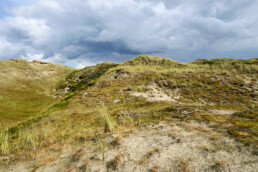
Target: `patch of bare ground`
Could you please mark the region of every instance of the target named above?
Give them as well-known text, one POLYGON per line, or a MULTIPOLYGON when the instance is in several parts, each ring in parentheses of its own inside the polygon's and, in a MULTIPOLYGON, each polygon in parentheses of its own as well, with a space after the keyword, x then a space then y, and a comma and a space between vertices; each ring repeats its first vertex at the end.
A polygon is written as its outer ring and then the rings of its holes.
POLYGON ((172 94, 174 95, 171 96, 166 93, 160 88, 156 85, 155 84, 151 84, 147 86, 146 87, 146 92, 132 92, 132 95, 138 97, 142 97, 146 99, 148 101, 152 102, 159 101, 176 102, 178 101, 176 100, 180 98, 180 96, 176 95, 172 94))
POLYGON ((258 157, 253 155, 249 147, 246 147, 230 138, 215 131, 203 123, 192 122, 188 123, 184 122, 160 122, 158 123, 145 125, 129 133, 113 134, 101 140, 102 148, 101 150, 97 144, 101 143, 96 141, 96 148, 84 147, 79 150, 71 149, 66 149, 57 156, 50 156, 29 162, 23 162, 2 168, 0 168, 0 171, 59 171, 118 171, 129 172, 133 171, 137 172, 144 171, 191 171, 195 172, 206 171, 236 171, 254 172, 258 167, 258 157))
POLYGON ((213 114, 227 115, 231 115, 237 111, 227 110, 214 109, 209 111, 213 114))

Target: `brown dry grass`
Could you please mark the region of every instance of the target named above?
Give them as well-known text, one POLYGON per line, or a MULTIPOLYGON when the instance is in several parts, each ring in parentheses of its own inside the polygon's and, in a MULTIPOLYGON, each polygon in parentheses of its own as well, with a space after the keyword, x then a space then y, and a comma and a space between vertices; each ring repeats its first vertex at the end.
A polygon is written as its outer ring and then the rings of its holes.
POLYGON ((142 164, 147 163, 151 157, 155 154, 157 154, 161 152, 162 151, 158 148, 154 148, 146 154, 140 159, 139 163, 142 164))
POLYGON ((110 169, 117 170, 120 162, 121 162, 121 160, 123 156, 123 154, 119 153, 113 158, 115 159, 110 160, 112 161, 107 162, 107 168, 110 169))
POLYGON ((55 154, 51 154, 53 155, 44 156, 38 160, 37 159, 36 167, 38 168, 42 166, 45 166, 58 158, 59 157, 55 154))
POLYGON ((190 172, 191 171, 187 161, 184 159, 179 159, 178 162, 178 166, 177 164, 178 170, 180 172, 190 172))

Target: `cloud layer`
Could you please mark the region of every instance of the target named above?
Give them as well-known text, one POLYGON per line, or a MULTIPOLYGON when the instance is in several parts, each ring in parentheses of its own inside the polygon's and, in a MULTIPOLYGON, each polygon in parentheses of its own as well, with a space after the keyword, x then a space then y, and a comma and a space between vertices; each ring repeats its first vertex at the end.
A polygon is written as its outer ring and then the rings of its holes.
POLYGON ((195 1, 187 0, 184 1, 174 0, 82 0, 40 0, 36 1, 27 1, 26 5, 22 4, 9 9, 11 15, 0 18, 0 59, 16 58, 37 59, 74 66, 82 66, 89 65, 104 61, 110 61, 121 62, 140 54, 146 53, 154 55, 164 56, 181 61, 190 61, 200 57, 205 58, 228 57, 244 58, 257 57, 258 33, 258 15, 257 11, 258 1, 254 0, 237 1, 235 0, 199 0, 195 1))

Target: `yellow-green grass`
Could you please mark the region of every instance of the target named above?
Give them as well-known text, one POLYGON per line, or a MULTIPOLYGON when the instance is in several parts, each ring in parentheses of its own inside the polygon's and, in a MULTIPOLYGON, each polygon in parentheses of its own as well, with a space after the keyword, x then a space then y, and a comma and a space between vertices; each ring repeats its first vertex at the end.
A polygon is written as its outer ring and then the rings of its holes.
POLYGON ((48 63, 41 62, 37 61, 32 62, 28 62, 25 60, 19 59, 14 60, 0 61, 0 123, 10 127, 27 120, 35 115, 45 108, 52 104, 58 100, 58 96, 55 90, 57 83, 61 80, 68 74, 75 70, 65 66, 48 63))
POLYGON ((20 90, 9 90, 5 89, 1 94, 0 101, 0 113, 1 123, 4 123, 9 125, 13 125, 23 121, 41 111, 43 109, 42 108, 46 107, 55 101, 56 100, 52 97, 42 94, 35 94, 35 91, 31 90, 22 91, 20 90))
MULTIPOLYGON (((252 91, 246 91, 244 80, 247 77, 251 78, 250 85, 254 84, 257 80, 257 74, 248 74, 243 71, 237 74, 229 72, 223 73, 211 70, 205 71, 193 70, 191 71, 187 70, 176 72, 171 68, 165 69, 161 67, 162 63, 153 61, 153 65, 143 64, 139 65, 131 64, 124 64, 117 66, 113 66, 107 70, 102 71, 100 76, 93 73, 99 71, 93 69, 90 75, 95 77, 84 83, 86 86, 71 92, 58 103, 43 114, 41 118, 26 124, 26 127, 17 128, 11 132, 11 138, 9 146, 9 152, 13 154, 26 155, 31 156, 30 149, 25 143, 24 139, 19 139, 19 133, 23 133, 27 127, 30 132, 44 135, 44 131, 48 129, 52 131, 46 137, 39 139, 36 148, 33 152, 38 154, 42 150, 60 150, 65 145, 79 146, 86 145, 99 147, 102 151, 101 139, 113 133, 122 133, 129 132, 135 128, 147 124, 164 120, 174 123, 181 122, 185 122, 193 120, 206 123, 220 132, 231 136, 245 143, 257 146, 257 108, 255 96, 252 91), (181 102, 176 103, 172 102, 150 102, 143 98, 131 96, 131 91, 145 91, 144 85, 154 83, 165 91, 173 91, 177 89, 182 97, 181 102), (211 109, 233 110, 242 112, 247 110, 251 113, 243 113, 231 115, 212 114, 208 111, 211 109), (105 110, 101 112, 100 108, 104 104, 105 110), (33 131, 32 126, 37 128, 38 132, 33 131), (204 100, 205 104, 201 104, 199 100, 204 100), (156 70, 152 66, 156 66, 160 70, 156 70), (115 124, 108 127, 109 123, 115 124)), ((177 68, 182 68, 186 64, 180 65, 175 61, 177 68)), ((78 88, 74 79, 71 84, 78 88)), ((69 86, 69 78, 64 83, 69 86)), ((79 74, 78 76, 84 76, 84 72, 79 74)), ((173 67, 174 61, 169 64, 173 67)))
POLYGON ((189 63, 183 63, 175 61, 170 59, 158 57, 152 57, 148 55, 141 55, 118 66, 135 73, 144 72, 166 73, 183 72, 202 72, 225 73, 246 73, 257 74, 258 70, 258 58, 248 59, 245 60, 241 59, 232 59, 228 58, 214 59, 206 60, 208 59, 199 59, 193 62, 189 63))

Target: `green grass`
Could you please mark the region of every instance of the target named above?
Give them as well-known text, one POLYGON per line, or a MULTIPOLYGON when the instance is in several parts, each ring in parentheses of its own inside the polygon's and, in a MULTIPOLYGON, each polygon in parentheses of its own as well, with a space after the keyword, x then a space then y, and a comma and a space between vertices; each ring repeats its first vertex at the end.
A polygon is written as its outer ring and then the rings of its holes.
POLYGON ((10 150, 10 146, 11 136, 7 129, 4 127, 0 125, 0 154, 4 155, 8 154, 10 150))
POLYGON ((109 113, 107 108, 103 105, 103 107, 100 107, 100 116, 103 122, 103 126, 105 126, 105 131, 107 132, 111 132, 115 129, 116 123, 112 118, 109 113))
MULTIPOLYGON (((152 57, 144 55, 131 60, 120 65, 110 63, 106 63, 76 71, 67 76, 59 85, 59 93, 65 88, 70 88, 69 93, 56 103, 42 111, 38 116, 10 129, 8 137, 8 151, 14 154, 23 154, 29 156, 29 147, 33 147, 33 152, 39 152, 43 149, 45 150, 62 149, 62 146, 68 144, 74 146, 82 145, 95 146, 100 146, 101 153, 103 149, 99 138, 104 138, 112 133, 129 132, 144 124, 155 123, 163 120, 170 121, 185 122, 193 120, 206 123, 212 126, 216 130, 237 139, 242 142, 252 145, 257 145, 257 106, 255 103, 255 96, 253 91, 248 91, 244 86, 254 87, 257 80, 257 73, 254 73, 257 69, 256 59, 246 60, 232 60, 228 59, 210 60, 208 63, 201 61, 190 63, 182 63, 157 57, 152 57), (144 98, 131 96, 131 92, 146 92, 145 85, 156 83, 163 91, 169 93, 177 91, 181 98, 178 103, 164 102, 148 102, 144 98), (246 113, 241 113, 228 116, 216 114, 214 115, 208 112, 211 109, 216 109, 233 110, 246 113), (242 67, 241 71, 237 69, 238 61, 242 67), (246 78, 251 79, 249 84, 244 83, 246 78), (24 139, 20 135, 27 135, 24 139), (113 100, 118 100, 115 104, 113 100), (207 104, 202 104, 203 100, 207 104), (105 107, 101 106, 103 103, 105 107)), ((5 95, 1 95, 0 100, 6 103, 9 107, 16 106, 17 102, 14 97, 10 97, 10 91, 5 95)), ((38 105, 29 104, 28 106, 35 110, 38 105)), ((53 101, 52 100, 43 105, 46 106, 53 101)), ((51 99, 46 98, 46 101, 51 99)))
POLYGON ((200 59, 190 63, 183 63, 179 62, 169 59, 158 57, 152 57, 148 55, 141 55, 137 57, 124 63, 119 66, 131 72, 136 73, 148 72, 163 73, 171 73, 178 72, 176 73, 187 72, 202 72, 225 73, 232 73, 257 74, 258 70, 258 58, 242 60, 243 59, 228 59, 230 58, 212 59, 208 60, 204 59, 200 59))
POLYGON ((55 90, 57 83, 61 80, 68 74, 74 70, 74 69, 65 66, 48 63, 42 63, 38 61, 30 62, 20 59, 13 60, 1 61, 0 62, 0 121, 9 127, 14 126, 31 118, 45 108, 52 104, 58 100, 55 90))
POLYGON ((46 107, 52 103, 56 100, 51 97, 47 96, 43 94, 37 94, 32 90, 25 91, 17 90, 9 90, 5 89, 1 96, 2 98, 0 101, 0 114, 1 122, 7 123, 10 124, 16 124, 27 119, 32 116, 39 112, 42 108, 46 107))
POLYGON ((70 92, 79 91, 85 87, 94 85, 95 81, 100 77, 107 71, 111 68, 112 68, 118 65, 118 64, 111 63, 109 62, 104 62, 106 63, 102 63, 95 66, 86 67, 86 68, 70 73, 65 79, 65 80, 59 83, 58 86, 59 89, 69 88, 69 90, 70 92))

